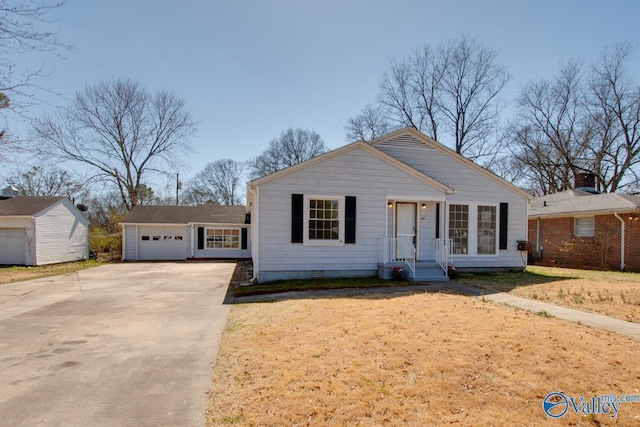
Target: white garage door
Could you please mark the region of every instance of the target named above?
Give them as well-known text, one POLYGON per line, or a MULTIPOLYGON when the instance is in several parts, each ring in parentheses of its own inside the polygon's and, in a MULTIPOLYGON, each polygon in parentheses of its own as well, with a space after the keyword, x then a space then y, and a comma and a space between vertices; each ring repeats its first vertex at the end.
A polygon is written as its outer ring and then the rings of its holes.
POLYGON ((138 248, 139 254, 138 258, 141 260, 182 260, 186 259, 186 244, 185 227, 144 227, 140 226, 138 232, 138 248))
POLYGON ((0 264, 14 264, 21 265, 25 264, 25 228, 0 228, 0 264))

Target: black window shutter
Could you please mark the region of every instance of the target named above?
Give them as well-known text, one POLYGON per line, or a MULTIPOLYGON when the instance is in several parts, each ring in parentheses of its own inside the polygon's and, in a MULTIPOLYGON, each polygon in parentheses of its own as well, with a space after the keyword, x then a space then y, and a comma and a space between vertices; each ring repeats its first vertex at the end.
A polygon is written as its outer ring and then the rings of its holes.
POLYGON ((435 238, 438 239, 440 238, 440 203, 436 203, 436 216, 435 220, 436 224, 435 233, 435 238))
POLYGON ((304 211, 303 194, 292 194, 292 212, 291 235, 291 243, 303 243, 303 235, 304 211))
POLYGON ((508 203, 500 203, 500 214, 499 237, 499 249, 504 250, 508 249, 508 203))
POLYGON ((241 231, 241 249, 247 250, 247 228, 242 228, 241 231))
POLYGON ((356 197, 350 196, 345 196, 345 243, 352 244, 356 244, 356 197))
POLYGON ((197 248, 200 249, 204 249, 204 227, 198 227, 197 234, 197 248))

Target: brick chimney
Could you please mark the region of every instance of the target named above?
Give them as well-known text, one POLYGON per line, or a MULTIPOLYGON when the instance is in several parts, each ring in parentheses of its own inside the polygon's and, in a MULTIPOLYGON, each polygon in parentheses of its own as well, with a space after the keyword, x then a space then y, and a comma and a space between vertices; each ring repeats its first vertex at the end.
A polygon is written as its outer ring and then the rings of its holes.
POLYGON ((597 193, 595 186, 596 180, 595 174, 590 172, 580 172, 575 174, 574 189, 585 191, 593 193, 597 193))

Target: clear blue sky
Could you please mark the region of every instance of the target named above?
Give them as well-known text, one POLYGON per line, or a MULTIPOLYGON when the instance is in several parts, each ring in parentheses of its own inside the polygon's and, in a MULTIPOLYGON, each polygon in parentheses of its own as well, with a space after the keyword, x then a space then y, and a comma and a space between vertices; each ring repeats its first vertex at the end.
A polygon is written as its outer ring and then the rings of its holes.
MULTIPOLYGON (((54 72, 41 83, 68 96, 88 83, 95 83, 105 78, 122 77, 141 82, 151 90, 167 89, 184 98, 194 117, 200 121, 199 131, 192 141, 196 151, 190 158, 190 171, 179 171, 185 179, 198 172, 207 162, 222 158, 245 160, 264 150, 270 140, 289 127, 300 127, 317 131, 331 149, 346 144, 344 126, 348 119, 375 99, 378 83, 392 56, 405 57, 420 43, 436 43, 468 34, 499 53, 499 58, 514 78, 503 95, 512 99, 521 84, 536 76, 551 77, 561 61, 573 57, 595 58, 603 46, 622 41, 640 42, 639 1, 547 0, 528 1, 506 0, 389 1, 339 0, 220 1, 202 0, 66 0, 66 4, 55 12, 60 41, 75 45, 75 52, 65 54, 65 60, 47 56, 47 66, 54 72)), ((635 55, 634 70, 640 78, 640 45, 635 55)), ((32 110, 32 114, 50 107, 43 106, 32 110)))

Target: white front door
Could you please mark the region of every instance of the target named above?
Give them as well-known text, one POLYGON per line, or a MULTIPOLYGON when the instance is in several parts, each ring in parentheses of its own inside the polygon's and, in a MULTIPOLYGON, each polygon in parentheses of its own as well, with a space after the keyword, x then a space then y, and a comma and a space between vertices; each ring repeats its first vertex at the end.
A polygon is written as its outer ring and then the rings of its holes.
POLYGON ((398 241, 396 249, 396 258, 400 259, 413 257, 413 250, 416 246, 417 239, 416 236, 417 232, 416 227, 416 215, 417 203, 396 202, 396 237, 398 241))

